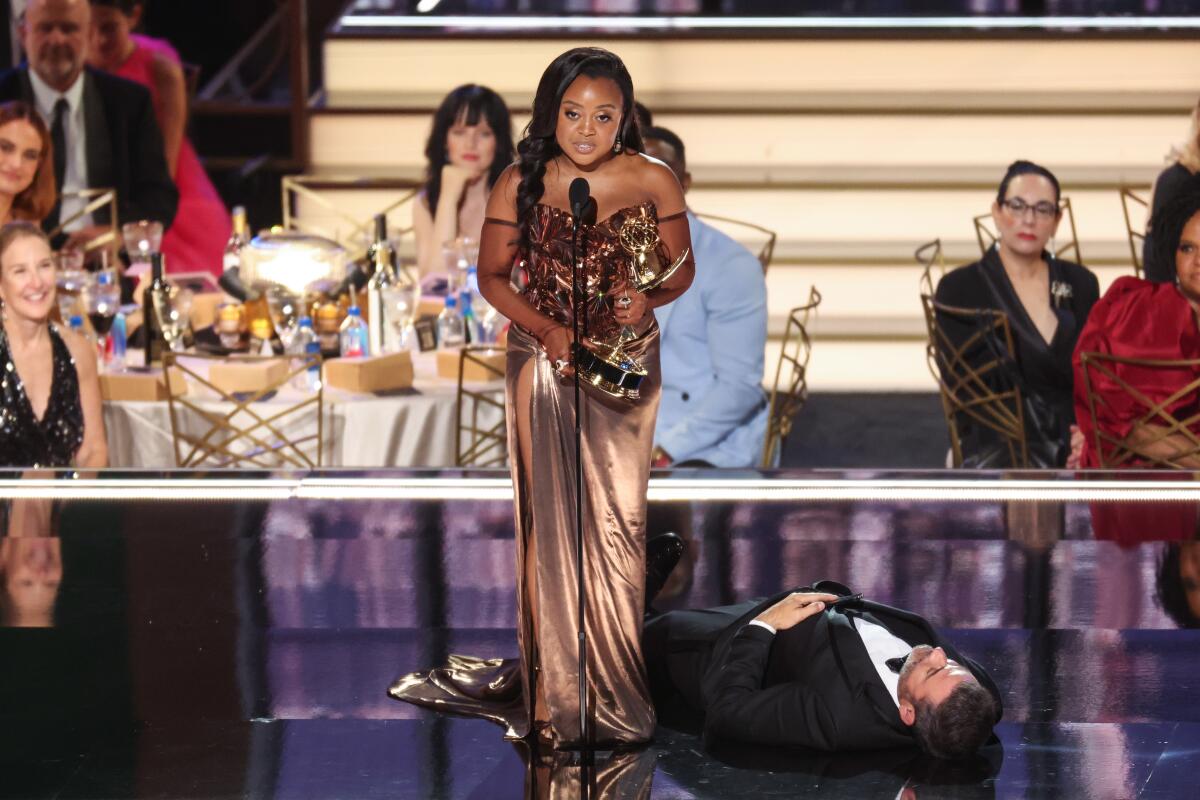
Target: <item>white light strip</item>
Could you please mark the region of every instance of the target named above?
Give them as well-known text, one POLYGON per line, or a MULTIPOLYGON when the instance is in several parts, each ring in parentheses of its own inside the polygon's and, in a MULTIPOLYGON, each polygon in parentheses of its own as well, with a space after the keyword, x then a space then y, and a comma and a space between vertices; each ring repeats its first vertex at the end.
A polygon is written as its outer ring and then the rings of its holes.
MULTIPOLYGON (((1115 501, 1200 502, 1200 482, 1102 480, 1095 481, 967 479, 944 480, 715 478, 708 479, 651 479, 648 493, 650 501, 723 502, 900 502, 907 501, 948 502, 1063 501, 1074 502, 1115 501)), ((324 478, 251 480, 225 479, 17 480, 0 482, 0 499, 29 498, 129 501, 262 501, 285 500, 359 501, 378 500, 512 501, 511 481, 506 478, 324 478)))
POLYGON ((415 17, 404 15, 347 15, 338 24, 343 28, 449 28, 478 31, 596 30, 629 29, 648 31, 678 31, 749 29, 811 30, 816 29, 892 30, 953 29, 1008 30, 1029 28, 1056 30, 1107 30, 1200 29, 1200 17, 856 17, 723 17, 681 16, 644 17, 632 16, 479 16, 457 15, 415 17))

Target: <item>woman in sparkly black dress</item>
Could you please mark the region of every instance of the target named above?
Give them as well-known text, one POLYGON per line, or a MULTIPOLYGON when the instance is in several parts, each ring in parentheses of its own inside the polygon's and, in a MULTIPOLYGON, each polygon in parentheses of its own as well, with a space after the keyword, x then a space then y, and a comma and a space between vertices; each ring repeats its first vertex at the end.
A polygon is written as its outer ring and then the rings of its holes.
POLYGON ((95 349, 81 336, 50 323, 49 316, 55 305, 55 269, 47 237, 37 226, 27 222, 12 222, 0 228, 0 305, 3 316, 0 341, 0 467, 106 467, 107 449, 101 411, 101 400, 95 349))
POLYGON ((508 339, 507 376, 509 451, 516 502, 519 661, 511 662, 455 657, 447 668, 401 678, 391 689, 393 697, 445 710, 482 716, 506 725, 510 737, 536 736, 561 748, 579 744, 617 746, 649 741, 656 722, 640 645, 644 597, 646 496, 659 391, 658 329, 652 309, 673 301, 689 287, 694 273, 685 203, 680 185, 668 166, 645 156, 635 115, 632 79, 617 55, 597 48, 579 48, 560 55, 544 72, 534 101, 533 118, 518 148, 519 162, 501 174, 489 199, 478 266, 480 292, 512 323, 508 339), (586 594, 588 732, 580 743, 576 582, 575 402, 572 379, 572 217, 568 187, 581 176, 589 182, 595 217, 583 212, 580 226, 586 254, 581 264, 588 293, 579 320, 591 341, 610 341, 627 333, 626 354, 638 360, 647 372, 637 400, 615 399, 589 388, 580 397, 582 424, 584 575, 586 594), (658 260, 682 266, 659 287, 640 295, 629 285, 633 262, 620 232, 627 225, 658 230, 658 260), (513 265, 522 262, 529 285, 520 292, 509 283, 513 265))

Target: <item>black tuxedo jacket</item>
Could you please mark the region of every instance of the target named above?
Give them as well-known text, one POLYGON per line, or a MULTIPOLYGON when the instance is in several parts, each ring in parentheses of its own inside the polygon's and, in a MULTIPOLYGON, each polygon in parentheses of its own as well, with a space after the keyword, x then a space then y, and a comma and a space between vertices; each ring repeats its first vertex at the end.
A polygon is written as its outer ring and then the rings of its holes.
MULTIPOLYGON (((672 612, 648 622, 645 650, 657 702, 666 683, 684 702, 702 712, 705 739, 722 738, 776 745, 800 746, 828 752, 881 749, 915 744, 911 729, 902 722, 896 705, 884 686, 847 614, 865 613, 911 645, 924 644, 943 647, 948 656, 969 669, 1002 708, 998 689, 983 668, 961 654, 917 614, 868 601, 827 609, 791 629, 773 635, 766 629, 746 624, 790 592, 783 592, 768 599, 713 610, 672 612)), ((799 591, 819 591, 842 595, 852 594, 844 585, 824 580, 799 591)))
MULTIPOLYGON (((161 132, 154 114, 149 90, 139 84, 89 68, 84 73, 83 105, 86 130, 88 188, 114 188, 117 193, 118 214, 121 222, 148 219, 161 221, 166 229, 173 221, 178 207, 179 195, 166 163, 161 132)), ((0 72, 0 101, 22 100, 36 107, 27 65, 0 72)), ((61 210, 57 204, 42 226, 48 231, 58 226, 61 210)), ((97 224, 109 224, 107 209, 101 209, 94 217, 97 224)))

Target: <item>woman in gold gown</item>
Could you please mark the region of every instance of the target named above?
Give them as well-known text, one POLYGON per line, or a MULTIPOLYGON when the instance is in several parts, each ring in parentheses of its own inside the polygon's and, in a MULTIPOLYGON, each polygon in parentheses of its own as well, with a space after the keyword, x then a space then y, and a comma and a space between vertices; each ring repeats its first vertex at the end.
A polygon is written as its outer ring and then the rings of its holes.
POLYGON ((434 708, 486 717, 507 726, 509 737, 536 735, 558 746, 634 744, 650 740, 655 722, 640 645, 644 598, 646 493, 659 391, 658 332, 652 309, 673 301, 689 287, 694 271, 683 193, 670 168, 642 154, 631 77, 617 56, 599 48, 578 48, 562 54, 547 68, 539 84, 530 124, 518 147, 519 161, 499 177, 490 197, 481 242, 478 283, 485 298, 513 322, 508 339, 507 386, 510 458, 516 502, 519 661, 513 662, 455 657, 447 667, 401 677, 389 690, 394 697, 434 708), (589 181, 595 217, 581 224, 587 292, 581 322, 589 340, 611 342, 628 326, 635 337, 624 348, 648 371, 637 400, 616 399, 589 387, 581 393, 583 490, 584 581, 586 589, 588 733, 581 743, 579 727, 575 519, 576 502, 571 288, 572 218, 567 188, 579 176, 589 181), (663 264, 685 257, 679 269, 660 287, 640 295, 628 282, 634 257, 621 245, 620 230, 634 216, 655 221, 660 239, 655 253, 663 264), (520 292, 509 281, 515 264, 523 266, 528 286, 520 292))

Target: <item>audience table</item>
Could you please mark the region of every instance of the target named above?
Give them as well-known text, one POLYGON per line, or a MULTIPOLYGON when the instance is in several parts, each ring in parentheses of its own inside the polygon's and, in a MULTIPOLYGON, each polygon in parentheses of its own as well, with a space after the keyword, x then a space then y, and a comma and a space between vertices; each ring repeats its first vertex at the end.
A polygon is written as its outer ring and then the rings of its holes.
MULTIPOLYGON (((325 391, 324 448, 323 465, 331 467, 446 467, 455 465, 456 381, 437 376, 435 354, 429 353, 415 355, 413 389, 379 395, 353 393, 327 387, 325 391)), ((105 401, 104 415, 111 467, 164 469, 175 465, 175 454, 168 401, 105 401)), ((503 380, 473 385, 473 390, 483 389, 502 401, 504 392, 503 380)), ((254 405, 267 408, 274 402, 281 408, 296 402, 297 396, 281 395, 254 405)), ((490 424, 499 420, 497 409, 484 407, 480 421, 490 424)), ((222 404, 214 397, 212 410, 220 410, 222 404)))

